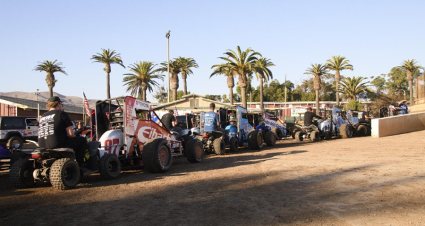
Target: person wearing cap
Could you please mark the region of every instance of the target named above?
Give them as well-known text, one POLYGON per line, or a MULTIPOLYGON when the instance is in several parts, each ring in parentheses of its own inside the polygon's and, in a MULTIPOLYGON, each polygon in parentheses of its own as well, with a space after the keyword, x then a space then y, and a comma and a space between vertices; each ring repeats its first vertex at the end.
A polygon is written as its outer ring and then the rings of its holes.
POLYGON ((371 119, 373 118, 369 116, 365 106, 362 106, 362 111, 359 112, 359 121, 360 123, 365 122, 370 122, 370 118, 371 119))
POLYGON ((171 131, 173 127, 174 127, 176 123, 175 124, 176 119, 174 115, 174 111, 170 109, 168 113, 164 114, 161 118, 164 128, 165 127, 170 131, 171 131))
POLYGON ((219 118, 217 113, 215 113, 215 105, 216 104, 212 103, 210 105, 210 111, 209 111, 205 113, 203 118, 204 130, 205 132, 209 132, 216 131, 219 126, 219 118))
POLYGON ((75 151, 76 155, 76 159, 83 172, 85 168, 83 167, 85 150, 87 149, 87 143, 86 139, 80 136, 76 137, 73 130, 73 125, 67 113, 64 111, 62 102, 59 97, 53 96, 48 99, 46 107, 49 111, 43 114, 40 120, 38 137, 39 147, 48 149, 63 148, 71 148, 75 151))
POLYGON ((317 118, 319 119, 323 118, 317 115, 313 112, 311 107, 308 107, 306 112, 304 114, 304 126, 308 126, 313 124, 313 118, 317 118))
POLYGON ((400 100, 399 107, 403 108, 404 109, 400 111, 400 114, 407 114, 408 112, 408 108, 406 104, 407 101, 406 100, 402 100, 401 102, 400 100))

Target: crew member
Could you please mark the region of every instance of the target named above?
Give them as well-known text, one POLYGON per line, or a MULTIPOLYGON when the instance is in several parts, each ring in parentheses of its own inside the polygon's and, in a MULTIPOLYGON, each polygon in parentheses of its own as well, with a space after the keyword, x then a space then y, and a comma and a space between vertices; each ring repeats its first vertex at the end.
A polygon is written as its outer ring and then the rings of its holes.
POLYGON ((67 113, 64 112, 63 106, 62 102, 59 97, 53 96, 48 99, 46 107, 49 111, 43 114, 40 120, 40 124, 38 136, 39 147, 44 148, 50 149, 61 148, 71 148, 75 151, 76 157, 78 163, 83 172, 86 170, 83 166, 84 162, 84 158, 85 152, 87 148, 87 142, 85 138, 81 137, 76 137, 73 130, 73 125, 67 113))
POLYGON ((217 114, 217 113, 214 112, 215 108, 215 104, 211 102, 210 107, 210 111, 206 112, 203 119, 204 129, 205 132, 209 132, 216 131, 219 126, 219 118, 217 114))
POLYGON ((169 112, 165 114, 161 117, 161 120, 165 128, 166 127, 170 132, 171 130, 175 125, 176 118, 174 116, 174 112, 173 110, 169 110, 169 112))
POLYGON ((407 102, 406 100, 402 100, 399 105, 399 107, 403 108, 404 109, 400 111, 400 114, 407 114, 408 112, 408 108, 406 104, 407 102))
POLYGON ((368 122, 373 118, 369 116, 367 111, 366 110, 365 106, 362 106, 361 116, 360 115, 359 121, 360 123, 364 122, 368 122))
POLYGON ((308 126, 313 124, 313 118, 317 118, 319 119, 323 118, 317 115, 313 112, 312 113, 312 109, 313 108, 309 107, 307 108, 307 112, 305 112, 304 117, 304 126, 308 126))

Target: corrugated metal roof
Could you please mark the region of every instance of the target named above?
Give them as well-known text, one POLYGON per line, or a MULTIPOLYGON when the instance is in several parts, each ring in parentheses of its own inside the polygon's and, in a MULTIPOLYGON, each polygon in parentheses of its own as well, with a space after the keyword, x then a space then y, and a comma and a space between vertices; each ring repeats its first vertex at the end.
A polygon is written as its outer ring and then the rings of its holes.
MULTIPOLYGON (((0 96, 0 102, 17 106, 18 108, 29 109, 37 109, 37 104, 41 105, 40 106, 40 110, 48 110, 46 107, 46 102, 36 101, 19 98, 4 96, 0 96)), ((82 106, 80 107, 72 105, 67 105, 66 101, 63 102, 64 106, 65 112, 81 114, 83 113, 83 109, 82 106)))

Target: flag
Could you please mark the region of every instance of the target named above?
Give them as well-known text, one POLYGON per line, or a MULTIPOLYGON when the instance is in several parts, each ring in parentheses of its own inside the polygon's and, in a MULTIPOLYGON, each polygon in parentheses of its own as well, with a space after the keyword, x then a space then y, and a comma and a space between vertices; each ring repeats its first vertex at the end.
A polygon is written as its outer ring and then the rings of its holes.
POLYGON ((91 114, 91 113, 87 99, 83 91, 83 103, 85 107, 86 113, 90 118, 91 114))

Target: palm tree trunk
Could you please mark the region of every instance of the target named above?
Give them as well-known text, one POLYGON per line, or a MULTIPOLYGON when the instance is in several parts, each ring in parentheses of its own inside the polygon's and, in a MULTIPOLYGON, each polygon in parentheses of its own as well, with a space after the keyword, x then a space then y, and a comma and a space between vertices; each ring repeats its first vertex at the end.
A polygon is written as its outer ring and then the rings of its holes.
POLYGON ((53 97, 53 86, 48 86, 49 90, 49 97, 53 97))
POLYGON ((242 98, 241 96, 242 100, 242 107, 247 108, 247 104, 246 93, 246 85, 245 87, 241 87, 241 94, 242 98))
POLYGON ((262 112, 264 111, 263 100, 263 78, 260 78, 260 107, 262 112))
POLYGON ((229 87, 229 96, 230 104, 233 105, 233 88, 229 87))
POLYGON ((110 66, 109 64, 105 64, 105 68, 104 69, 107 75, 106 81, 107 83, 107 99, 108 99, 112 98, 110 96, 110 73, 111 71, 110 66))
POLYGON ((145 88, 142 88, 142 100, 145 101, 146 101, 146 95, 147 87, 143 87, 145 88))
POLYGON ((414 105, 413 94, 413 79, 412 79, 408 81, 409 85, 410 99, 410 106, 414 105))
POLYGON ((336 96, 336 104, 337 106, 341 105, 339 103, 339 88, 340 74, 339 70, 336 70, 335 73, 335 80, 336 96))
POLYGON ((181 72, 181 74, 183 82, 184 90, 184 94, 187 95, 187 80, 186 82, 187 77, 185 73, 183 72, 181 72))
POLYGON ((318 116, 320 111, 319 104, 319 89, 316 89, 316 113, 318 116))
POLYGON ((171 79, 170 84, 171 82, 171 88, 173 92, 173 101, 176 101, 177 99, 177 90, 179 86, 178 81, 179 83, 178 78, 178 74, 174 73, 171 74, 171 79))
POLYGON ((46 78, 46 82, 49 89, 49 97, 53 97, 53 88, 55 85, 55 81, 54 74, 49 72, 48 71, 46 78))
POLYGON ((229 90, 229 96, 230 104, 233 105, 233 91, 234 83, 234 79, 233 75, 227 75, 227 83, 229 90))

